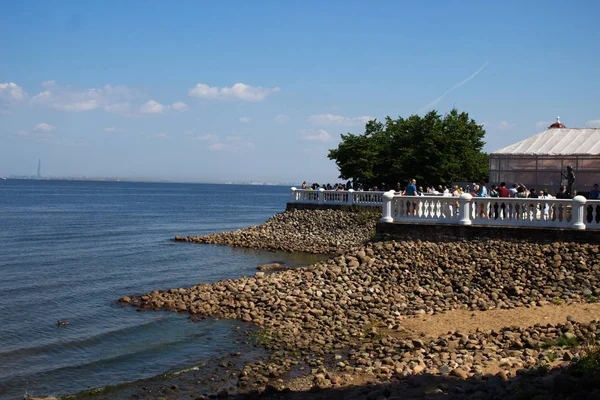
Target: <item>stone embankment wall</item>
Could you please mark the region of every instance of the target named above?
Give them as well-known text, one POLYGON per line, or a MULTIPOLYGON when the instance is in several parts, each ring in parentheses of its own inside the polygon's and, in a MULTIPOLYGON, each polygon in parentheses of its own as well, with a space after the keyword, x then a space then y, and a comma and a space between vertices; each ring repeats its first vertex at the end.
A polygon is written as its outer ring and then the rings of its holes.
POLYGON ((362 205, 358 206, 354 205, 336 204, 325 204, 303 203, 287 203, 286 207, 286 211, 301 210, 331 210, 348 211, 360 213, 361 212, 379 213, 381 217, 382 209, 382 205, 362 205))
POLYGON ((466 240, 491 240, 524 241, 543 243, 559 242, 600 243, 600 230, 582 230, 499 226, 473 226, 420 224, 416 223, 386 223, 378 222, 376 229, 378 240, 424 240, 438 242, 442 242, 466 240))
POLYGON ((352 211, 344 211, 329 209, 323 210, 293 210, 275 215, 263 224, 233 231, 200 236, 176 237, 177 241, 224 245, 278 251, 301 252, 320 254, 331 254, 363 244, 374 236, 376 222, 381 214, 378 210, 364 209, 352 211))

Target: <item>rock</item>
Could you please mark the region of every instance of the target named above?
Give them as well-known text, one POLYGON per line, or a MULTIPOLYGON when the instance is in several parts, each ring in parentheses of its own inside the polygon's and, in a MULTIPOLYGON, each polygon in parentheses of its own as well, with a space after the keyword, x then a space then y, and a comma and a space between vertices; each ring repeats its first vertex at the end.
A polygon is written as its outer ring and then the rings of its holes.
POLYGON ((269 264, 265 264, 258 266, 257 265, 257 270, 264 271, 278 271, 282 270, 287 269, 287 268, 278 263, 271 263, 269 264))
MULTIPOLYGON (((310 266, 271 274, 260 271, 253 276, 130 297, 130 304, 142 311, 154 309, 189 312, 199 319, 209 316, 247 321, 258 325, 258 343, 273 353, 267 364, 258 362, 237 382, 246 388, 260 389, 273 379, 284 376, 296 365, 308 364, 319 388, 349 384, 346 378, 339 381, 323 369, 323 363, 333 361, 336 373, 354 373, 372 376, 379 382, 406 378, 406 384, 419 384, 410 375, 429 374, 451 375, 467 380, 460 384, 466 395, 478 392, 488 393, 488 398, 510 397, 514 392, 504 392, 518 369, 546 371, 545 366, 556 365, 556 357, 567 365, 581 354, 577 347, 566 351, 552 344, 561 338, 576 338, 581 343, 595 340, 600 331, 600 322, 580 323, 571 318, 561 324, 540 324, 529 327, 506 327, 495 331, 449 332, 436 338, 407 336, 411 332, 402 329, 403 320, 461 309, 469 313, 496 308, 511 309, 539 305, 590 301, 583 295, 585 288, 600 288, 599 244, 559 242, 552 244, 487 240, 431 242, 423 241, 394 241, 366 243, 363 229, 372 225, 351 213, 319 212, 307 213, 287 212, 273 217, 263 225, 233 232, 185 239, 200 243, 215 243, 290 251, 303 251, 332 254, 330 258, 310 266), (497 362, 505 369, 494 378, 486 379, 481 371, 497 362), (484 387, 471 387, 469 375, 483 379, 484 387), (343 361, 334 355, 344 353, 343 361)), ((521 371, 518 378, 529 375, 521 371)))
POLYGON ((130 297, 126 296, 125 296, 121 298, 120 297, 119 302, 124 303, 129 303, 133 300, 130 297))
POLYGON ((452 370, 451 374, 458 377, 459 378, 464 380, 468 379, 469 375, 466 371, 460 368, 456 368, 452 370))

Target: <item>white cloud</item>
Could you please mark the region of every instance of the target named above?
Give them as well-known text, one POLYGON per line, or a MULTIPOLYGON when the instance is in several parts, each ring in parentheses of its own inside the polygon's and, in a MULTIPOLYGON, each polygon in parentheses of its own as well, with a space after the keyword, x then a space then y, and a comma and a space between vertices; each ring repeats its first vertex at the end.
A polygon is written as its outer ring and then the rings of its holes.
POLYGON ((105 127, 104 130, 106 132, 115 132, 118 130, 114 127, 105 127))
POLYGON ((189 96, 193 97, 215 99, 236 99, 245 101, 256 102, 264 100, 269 95, 280 91, 280 87, 269 88, 255 87, 241 83, 237 83, 230 87, 211 87, 202 83, 198 83, 195 87, 188 90, 189 96))
POLYGON ((166 139, 171 137, 166 133, 159 133, 152 135, 153 138, 162 139, 166 139))
POLYGON ((51 132, 55 130, 55 127, 49 124, 42 122, 44 123, 37 124, 34 129, 35 131, 44 132, 51 132))
POLYGON ((45 88, 50 88, 56 86, 56 81, 54 80, 49 80, 42 82, 41 86, 45 88))
POLYGON ((105 111, 108 112, 120 114, 128 114, 130 110, 130 104, 126 102, 127 103, 121 103, 106 105, 104 108, 105 111))
POLYGON ((188 111, 189 108, 188 105, 183 102, 179 101, 172 104, 171 107, 172 110, 178 112, 183 112, 188 111))
POLYGON ((326 142, 331 140, 332 139, 330 134, 326 131, 322 129, 314 130, 310 130, 304 129, 299 131, 301 134, 303 139, 305 140, 326 142))
POLYGON ((247 123, 250 122, 251 119, 248 117, 247 117, 243 116, 245 117, 241 117, 240 116, 239 121, 243 123, 247 123))
POLYGON ((370 116, 346 117, 340 115, 328 114, 318 114, 316 115, 312 115, 308 118, 308 122, 314 125, 321 126, 344 126, 363 125, 375 118, 370 116))
POLYGON ((18 136, 26 138, 33 141, 50 143, 51 142, 56 142, 56 138, 54 134, 49 130, 36 129, 37 127, 32 131, 26 131, 22 130, 17 133, 18 136))
POLYGON ((150 100, 140 107, 139 111, 143 114, 160 114, 164 112, 165 110, 165 106, 153 100, 150 100))
POLYGON ((226 148, 226 145, 222 143, 214 143, 209 146, 209 149, 215 151, 220 151, 226 148))
POLYGON ((512 128, 517 124, 506 121, 501 121, 496 123, 496 122, 485 121, 481 124, 486 128, 484 129, 500 130, 500 131, 512 129, 512 128))
POLYGON ((252 150, 256 147, 253 142, 249 142, 243 141, 241 137, 237 136, 228 136, 224 139, 226 139, 226 143, 220 142, 209 145, 208 149, 212 151, 231 151, 233 152, 248 149, 252 150))
POLYGON ((544 131, 555 121, 539 121, 535 124, 537 132, 538 131, 544 131))
POLYGON ((195 137, 194 139, 200 141, 213 141, 217 139, 217 136, 215 135, 210 134, 206 134, 204 135, 200 135, 195 137))
POLYGON ((188 106, 182 102, 176 102, 170 105, 164 105, 154 100, 149 100, 139 108, 140 113, 145 114, 161 114, 166 113, 171 111, 180 112, 184 112, 188 110, 188 106))
POLYGON ((28 96, 24 89, 18 85, 13 82, 8 82, 6 83, 0 83, 0 100, 9 101, 19 101, 23 100, 28 97, 28 96))
POLYGON ((512 128, 516 125, 513 123, 511 123, 507 121, 502 121, 497 124, 497 129, 500 130, 507 130, 512 128))
POLYGON ((600 128, 600 119, 595 119, 597 120, 590 120, 586 122, 586 126, 592 128, 600 128))
POLYGON ((289 122, 289 118, 287 115, 283 114, 280 114, 273 118, 274 122, 282 124, 289 122))
POLYGON ((81 112, 94 110, 99 108, 103 108, 107 111, 112 112, 122 112, 127 102, 140 97, 140 92, 136 89, 124 86, 118 86, 106 85, 100 88, 79 89, 68 85, 64 86, 59 85, 54 81, 46 81, 42 85, 46 90, 39 93, 32 98, 33 105, 40 105, 68 112, 81 112))
POLYGON ((99 104, 97 100, 91 99, 91 100, 66 104, 56 108, 64 111, 75 112, 87 111, 92 110, 98 108, 99 104))

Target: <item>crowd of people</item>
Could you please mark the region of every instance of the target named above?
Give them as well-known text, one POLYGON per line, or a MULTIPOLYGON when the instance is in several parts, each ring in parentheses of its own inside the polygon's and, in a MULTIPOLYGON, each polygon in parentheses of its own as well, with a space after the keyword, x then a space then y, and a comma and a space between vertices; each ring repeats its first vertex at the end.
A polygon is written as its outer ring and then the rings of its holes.
MULTIPOLYGON (((530 198, 557 199, 570 199, 577 195, 577 190, 569 193, 566 185, 561 185, 558 192, 554 195, 550 194, 548 190, 544 189, 539 191, 534 188, 529 188, 522 184, 513 183, 509 188, 505 182, 502 182, 498 185, 493 184, 488 188, 484 182, 477 183, 473 183, 464 187, 457 185, 450 186, 446 185, 430 186, 424 189, 423 186, 417 186, 417 180, 412 178, 404 188, 399 181, 393 190, 398 195, 422 196, 427 195, 440 195, 448 197, 458 197, 464 193, 468 193, 475 197, 530 198)), ((301 185, 301 189, 316 190, 322 188, 326 190, 342 191, 352 189, 358 191, 365 190, 362 185, 349 181, 345 183, 325 184, 314 183, 309 186, 305 180, 301 185)), ((600 199, 600 192, 597 184, 588 192, 587 199, 600 199)), ((368 191, 378 191, 381 189, 377 186, 372 186, 365 189, 368 191)), ((381 188, 390 190, 388 185, 382 184, 381 188)))

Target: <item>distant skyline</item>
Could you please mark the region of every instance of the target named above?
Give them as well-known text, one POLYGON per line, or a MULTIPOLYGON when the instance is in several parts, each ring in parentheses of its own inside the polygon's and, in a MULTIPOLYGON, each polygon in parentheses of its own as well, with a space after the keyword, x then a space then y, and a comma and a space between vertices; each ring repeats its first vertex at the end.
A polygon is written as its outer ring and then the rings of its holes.
POLYGON ((3 3, 0 24, 0 53, 0 176, 19 175, 35 176, 38 159, 44 163, 43 176, 81 176, 209 182, 244 181, 289 182, 337 182, 338 170, 326 153, 338 145, 341 133, 361 134, 368 119, 423 114, 434 108, 444 115, 454 107, 486 126, 485 151, 491 152, 543 131, 559 114, 566 127, 600 127, 598 71, 600 34, 596 21, 600 2, 582 1, 426 2, 382 1, 371 4, 357 1, 299 2, 184 1, 170 2, 147 0, 89 2, 71 1, 24 1, 3 3))

